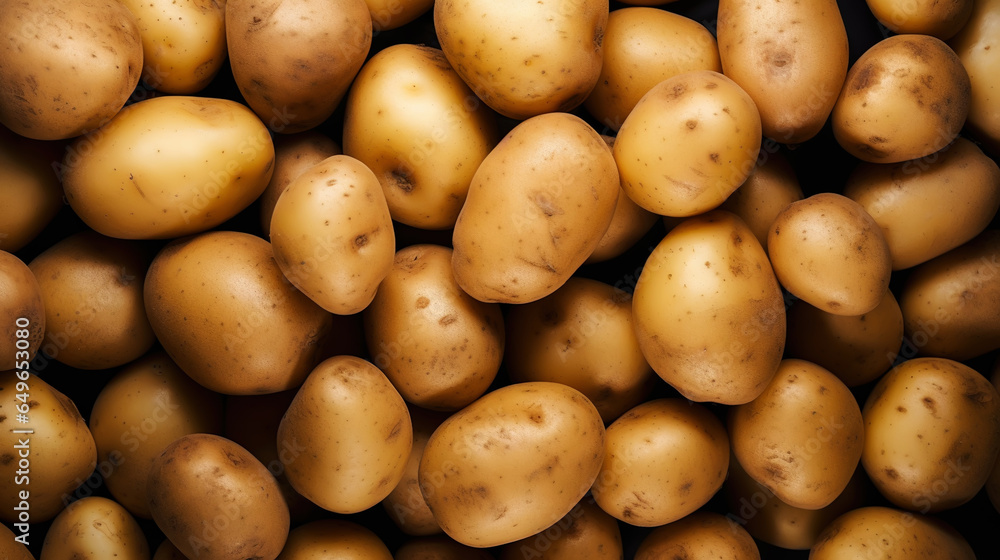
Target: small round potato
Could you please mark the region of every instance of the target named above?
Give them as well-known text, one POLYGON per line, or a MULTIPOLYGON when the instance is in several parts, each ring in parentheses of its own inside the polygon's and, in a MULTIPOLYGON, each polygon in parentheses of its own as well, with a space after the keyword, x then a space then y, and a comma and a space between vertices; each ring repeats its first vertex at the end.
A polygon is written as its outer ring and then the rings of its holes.
POLYGON ((747 178, 718 208, 737 215, 745 222, 766 252, 768 234, 775 219, 781 211, 791 203, 801 200, 804 196, 793 168, 780 151, 766 152, 762 149, 755 167, 747 178))
POLYGON ((326 558, 340 560, 393 560, 393 556, 379 537, 367 528, 356 523, 344 520, 327 519, 308 523, 296 528, 289 533, 287 541, 277 560, 318 560, 326 558))
POLYGON ((5 324, 0 327, 0 371, 15 369, 27 371, 29 363, 42 348, 49 357, 58 353, 58 340, 44 344, 46 331, 46 314, 40 286, 35 276, 27 265, 16 256, 8 252, 0 250, 0 293, 3 297, 0 301, 0 317, 5 318, 5 324))
POLYGON ((57 143, 47 143, 32 141, 16 135, 0 125, 0 250, 11 252, 18 251, 36 237, 52 220, 63 206, 63 189, 51 164, 62 156, 57 151, 57 143))
POLYGON ((863 507, 849 512, 836 519, 824 530, 819 540, 812 548, 809 555, 809 560, 843 560, 849 558, 860 558, 942 560, 976 560, 976 555, 967 541, 951 527, 936 519, 884 507, 863 507))
POLYGON ((601 509, 592 498, 585 498, 557 523, 536 535, 504 545, 500 553, 500 560, 522 560, 526 559, 549 560, 566 560, 576 558, 585 558, 589 560, 621 560, 623 556, 622 536, 617 521, 601 509))
POLYGON ((941 2, 934 0, 867 0, 868 6, 874 16, 887 28, 897 34, 920 34, 933 36, 942 40, 947 40, 953 36, 965 25, 973 11, 974 0, 954 0, 947 2, 941 2))
POLYGON ((317 131, 312 130, 303 133, 277 136, 274 140, 275 152, 275 160, 273 173, 267 186, 259 199, 262 231, 269 235, 273 211, 279 197, 297 177, 313 166, 332 156, 342 154, 341 149, 331 138, 317 131))
POLYGON ((116 502, 106 498, 93 496, 84 498, 72 503, 55 518, 45 535, 40 560, 96 560, 100 559, 131 560, 150 560, 149 546, 140 526, 127 510, 116 502))
POLYGON ((669 558, 688 560, 760 560, 761 556, 754 540, 745 530, 719 514, 706 512, 695 512, 687 517, 654 530, 644 538, 634 558, 636 560, 663 560, 669 558))
POLYGON ((974 0, 972 13, 967 23, 949 43, 961 61, 969 76, 971 87, 971 101, 966 125, 976 138, 984 142, 984 149, 994 156, 1000 156, 1000 89, 998 89, 996 68, 1000 65, 1000 0, 974 0))

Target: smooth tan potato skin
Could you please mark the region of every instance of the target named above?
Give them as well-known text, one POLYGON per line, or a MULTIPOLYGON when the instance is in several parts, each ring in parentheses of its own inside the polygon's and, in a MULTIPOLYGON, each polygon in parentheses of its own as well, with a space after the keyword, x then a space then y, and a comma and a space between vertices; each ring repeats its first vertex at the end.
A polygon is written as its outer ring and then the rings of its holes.
POLYGON ((614 158, 604 140, 580 118, 566 113, 550 113, 531 118, 517 125, 484 160, 476 172, 453 232, 453 266, 457 282, 469 295, 483 302, 525 303, 541 299, 558 289, 584 262, 597 246, 611 222, 620 188, 614 158))
POLYGON ((970 500, 984 486, 1000 451, 1000 395, 985 377, 963 364, 942 358, 917 358, 903 363, 885 375, 873 389, 864 406, 865 440, 862 464, 880 493, 897 506, 926 514, 956 507, 970 500))
POLYGON ((592 489, 593 496, 600 508, 619 520, 634 526, 653 527, 677 521, 703 506, 721 487, 726 477, 730 453, 729 440, 722 422, 704 407, 679 398, 650 400, 627 412, 608 427, 602 467, 592 489))
POLYGON ((749 403, 732 408, 729 415, 729 431, 733 451, 744 470, 755 480, 764 485, 785 503, 803 509, 821 509, 833 502, 843 491, 857 468, 865 441, 861 410, 850 390, 830 372, 817 365, 801 360, 788 359, 782 361, 772 381, 760 396, 749 403))
POLYGON ((447 417, 448 413, 434 412, 414 406, 408 406, 413 429, 413 443, 403 476, 397 485, 380 504, 395 524, 407 535, 422 536, 438 534, 442 532, 422 494, 418 477, 419 465, 425 448, 432 433, 447 417))
POLYGON ((628 197, 624 190, 620 190, 612 219, 607 230, 596 248, 586 260, 586 265, 606 261, 621 255, 638 242, 655 224, 659 217, 638 205, 628 197))
POLYGON ((499 560, 521 560, 528 558, 543 560, 566 560, 574 558, 586 558, 594 560, 621 560, 623 556, 622 536, 617 521, 601 509, 592 498, 585 498, 557 523, 536 535, 503 546, 500 552, 499 560))
POLYGON ((19 378, 13 370, 0 373, 0 417, 5 417, 0 432, 0 463, 6 476, 0 479, 0 521, 11 523, 17 522, 17 512, 13 509, 20 503, 19 492, 26 489, 29 493, 30 518, 32 523, 48 521, 57 515, 65 506, 64 497, 72 496, 79 485, 90 477, 97 465, 95 440, 76 406, 69 398, 35 375, 30 375, 26 381, 28 390, 29 420, 27 424, 16 423, 17 405, 22 404, 17 398, 19 378), (16 483, 16 473, 21 451, 15 448, 26 436, 29 440, 29 489, 16 483), (34 430, 33 435, 13 434, 11 430, 24 427, 34 430))
POLYGON ((372 20, 365 0, 304 1, 285 3, 281 0, 231 0, 226 3, 226 37, 230 63, 237 86, 251 108, 272 131, 287 134, 301 132, 318 126, 334 112, 362 65, 370 49, 372 37, 372 20))
POLYGON ((950 40, 949 44, 958 56, 969 76, 971 85, 971 99, 967 122, 967 127, 976 137, 984 142, 985 150, 996 156, 1000 156, 1000 87, 997 81, 995 69, 1000 62, 1000 0, 977 0, 973 3, 973 11, 967 23, 957 35, 950 40))
POLYGON ((584 101, 597 82, 602 63, 602 42, 609 11, 609 0, 578 0, 571 3, 552 2, 541 3, 518 0, 516 4, 498 3, 491 0, 438 0, 434 6, 435 30, 443 52, 457 73, 486 104, 503 115, 520 121, 544 113, 570 111, 584 101))
POLYGON ((280 135, 274 138, 275 158, 274 168, 270 181, 258 200, 260 205, 260 217, 262 231, 270 235, 270 227, 273 211, 278 199, 292 181, 311 167, 332 156, 342 154, 340 146, 327 136, 320 132, 312 130, 296 134, 280 135))
POLYGON ((774 220, 768 235, 769 256, 778 280, 789 292, 823 311, 840 315, 858 316, 869 312, 879 305, 888 289, 891 273, 891 257, 888 245, 878 224, 857 202, 835 193, 820 193, 788 205, 774 220))
POLYGON ((639 7, 614 10, 609 15, 603 39, 603 62, 597 84, 584 103, 586 110, 608 128, 618 130, 642 96, 660 82, 670 77, 690 71, 707 70, 722 72, 718 49, 715 38, 702 24, 678 14, 658 9, 639 7))
POLYGON ((8 252, 0 250, 0 291, 4 296, 0 301, 0 316, 8 319, 4 325, 0 327, 0 371, 16 369, 27 370, 29 361, 33 359, 43 346, 50 356, 58 350, 57 345, 45 345, 46 315, 40 286, 30 268, 16 256, 8 252), (28 349, 17 349, 17 342, 20 338, 28 341, 28 349), (27 333, 17 325, 20 318, 28 320, 27 333))
POLYGON ((714 402, 731 405, 749 402, 762 392, 776 371, 784 348, 785 332, 785 309, 780 288, 764 252, 747 226, 736 215, 723 211, 716 211, 683 221, 666 236, 647 259, 633 294, 632 307, 636 336, 643 354, 657 374, 686 397, 697 402, 714 402))
POLYGON ((931 0, 867 0, 868 6, 874 16, 890 30, 898 34, 919 34, 930 35, 942 40, 947 40, 956 34, 967 22, 974 9, 975 0, 953 0, 949 2, 938 2, 931 0))
POLYGON ((113 558, 117 560, 150 560, 150 552, 146 537, 139 525, 126 509, 113 500, 101 497, 91 496, 72 503, 57 516, 46 533, 41 552, 40 560, 96 560, 113 558))
POLYGON ((412 423, 405 402, 383 373, 368 361, 352 356, 335 356, 319 364, 308 377, 289 406, 278 428, 277 439, 279 448, 288 446, 305 450, 297 459, 286 465, 286 474, 294 489, 324 509, 338 513, 355 513, 368 509, 386 498, 404 476, 413 441, 412 423))
POLYGON ((68 4, 57 0, 3 0, 0 9, 4 14, 0 29, 6 39, 0 51, 0 59, 7 61, 0 70, 0 123, 23 136, 43 141, 70 138, 98 128, 113 117, 123 106, 139 82, 143 56, 139 29, 133 16, 123 4, 115 0, 82 0, 68 4))
POLYGON ((974 144, 963 138, 957 138, 953 144, 926 158, 894 164, 861 163, 852 173, 842 193, 859 203, 872 216, 882 229, 891 253, 893 270, 910 268, 942 254, 972 239, 988 226, 1000 207, 1000 167, 974 144))
POLYGON ((453 227, 467 195, 470 183, 479 165, 499 140, 495 114, 477 98, 450 66, 440 50, 425 46, 397 44, 380 51, 362 69, 348 94, 343 134, 344 152, 368 165, 379 179, 393 219, 422 229, 447 229, 453 227))
POLYGON ((848 37, 836 0, 804 0, 790 4, 779 0, 720 0, 717 33, 723 72, 741 86, 753 100, 759 111, 764 135, 784 144, 798 144, 810 139, 820 131, 834 107, 848 71, 848 37))
POLYGON ((364 526, 345 520, 326 519, 312 522, 298 527, 290 532, 285 546, 277 560, 322 560, 327 558, 341 560, 393 560, 393 556, 379 537, 364 526))
POLYGON ((597 410, 583 394, 565 385, 546 382, 530 382, 509 385, 487 394, 449 418, 432 435, 425 449, 419 468, 419 480, 427 503, 444 532, 460 543, 479 548, 501 545, 531 536, 549 527, 569 512, 591 487, 600 469, 604 445, 604 425, 597 410))
POLYGON ((762 150, 755 167, 745 181, 718 208, 731 212, 739 216, 751 230, 764 250, 767 251, 767 239, 770 228, 778 214, 788 205, 805 197, 793 169, 787 159, 779 151, 767 153, 762 150))
POLYGON ((670 558, 683 558, 687 560, 760 560, 761 556, 754 540, 742 527, 732 525, 732 521, 716 513, 696 512, 680 520, 656 529, 643 540, 635 556, 635 560, 658 560, 670 558))
POLYGON ((221 396, 202 387, 189 378, 163 351, 156 350, 125 367, 102 388, 90 413, 90 428, 97 446, 99 464, 113 466, 111 473, 101 472, 113 498, 135 516, 147 519, 151 517, 146 496, 146 485, 154 459, 174 440, 191 433, 220 433, 222 426, 222 413, 224 402, 221 396))
POLYGON ((494 556, 486 550, 473 548, 459 543, 446 536, 435 536, 412 539, 403 544, 395 553, 394 560, 494 560, 494 556))
POLYGON ((906 340, 923 355, 962 360, 970 359, 1000 347, 1000 230, 988 230, 971 241, 914 269, 904 284, 899 303, 903 314, 906 340))
POLYGON ((154 460, 147 486, 148 503, 154 521, 172 543, 187 557, 212 560, 275 559, 284 545, 289 532, 289 513, 274 477, 250 452, 228 439, 213 434, 191 434, 175 440, 154 460), (227 520, 224 526, 218 519, 227 520))
POLYGON ((398 28, 413 21, 432 8, 434 0, 364 0, 369 7, 374 33, 398 28))
POLYGON ((624 191, 638 205, 657 214, 675 217, 693 216, 717 207, 747 178, 754 167, 761 144, 760 115, 751 98, 732 80, 715 71, 698 71, 676 75, 657 84, 639 102, 622 125, 613 148, 624 191))
POLYGON ((26 546, 15 540, 16 535, 5 525, 0 524, 0 552, 6 560, 36 560, 26 546))
POLYGON ((146 311, 157 338, 171 358, 193 379, 208 389, 227 394, 258 394, 282 391, 299 386, 318 360, 320 345, 331 325, 330 315, 289 284, 274 261, 270 244, 258 237, 238 232, 216 231, 177 241, 165 247, 154 259, 147 273, 144 291, 146 311))
POLYGON ((969 77, 957 55, 941 40, 925 35, 896 35, 874 45, 859 58, 850 69, 832 114, 833 132, 838 142, 847 152, 864 161, 879 163, 894 163, 923 157, 942 149, 956 137, 965 122, 970 107, 971 89, 969 77))
POLYGON ((15 252, 22 248, 43 231, 63 206, 63 190, 58 177, 50 165, 61 157, 58 143, 32 141, 16 135, 0 125, 0 251, 15 252))
POLYGON ((812 548, 809 555, 809 560, 842 560, 846 558, 874 558, 889 560, 899 558, 930 560, 975 560, 976 556, 968 542, 955 530, 943 522, 927 517, 884 507, 863 507, 849 512, 838 518, 825 529, 819 540, 812 548))
POLYGON ((156 550, 151 560, 189 560, 168 540, 164 540, 156 550))

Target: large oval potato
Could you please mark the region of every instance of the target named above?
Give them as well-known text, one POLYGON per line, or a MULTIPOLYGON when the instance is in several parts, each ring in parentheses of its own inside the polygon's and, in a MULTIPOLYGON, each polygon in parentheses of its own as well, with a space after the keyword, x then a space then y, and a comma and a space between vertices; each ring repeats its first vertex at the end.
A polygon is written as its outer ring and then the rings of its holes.
POLYGON ((31 361, 41 349, 50 357, 58 353, 60 347, 52 342, 44 345, 46 330, 46 314, 40 285, 29 267, 16 256, 0 249, 0 293, 4 294, 0 302, 0 317, 4 318, 5 324, 0 327, 0 371, 15 369, 27 371, 31 361))
POLYGON ((619 192, 618 176, 611 151, 600 135, 580 118, 566 113, 550 113, 529 119, 517 125, 484 160, 476 172, 453 232, 453 265, 457 282, 471 296, 484 302, 525 303, 541 299, 558 289, 594 251, 610 224, 619 192))
POLYGON ((969 76, 971 87, 971 99, 967 122, 967 127, 976 137, 984 142, 987 151, 996 156, 1000 156, 1000 96, 995 70, 1000 62, 1000 0, 974 0, 972 13, 966 24, 961 30, 949 43, 961 61, 969 76))
POLYGON ((78 140, 68 148, 63 165, 63 184, 68 202, 88 226, 109 237, 132 239, 165 239, 200 232, 218 225, 239 213, 263 192, 271 176, 274 159, 273 145, 268 131, 256 116, 240 103, 222 99, 180 96, 156 97, 130 105, 100 129, 78 140))
POLYGON ((848 37, 836 0, 809 0, 790 4, 779 0, 721 0, 719 4, 717 33, 723 72, 741 86, 753 100, 759 112, 764 135, 781 143, 798 144, 812 138, 820 131, 834 107, 848 71, 848 37))
POLYGON ((51 221, 63 206, 63 191, 58 177, 50 164, 61 156, 55 143, 32 141, 13 133, 0 125, 0 250, 11 252, 21 249, 37 236, 51 221))
POLYGON ((487 394, 449 418, 432 435, 425 449, 419 468, 419 480, 427 503, 443 531, 460 543, 479 548, 501 545, 531 536, 551 526, 569 512, 591 487, 600 469, 604 443, 604 425, 596 408, 583 394, 565 385, 546 382, 530 382, 509 385, 487 394))
POLYGON ((112 500, 92 495, 72 503, 55 518, 45 535, 40 560, 75 560, 105 558, 113 558, 117 560, 150 560, 149 546, 140 526, 124 507, 112 500))
POLYGON ((825 529, 809 554, 809 560, 843 560, 847 558, 880 558, 888 560, 898 558, 929 560, 976 560, 976 555, 967 541, 955 529, 936 519, 884 507, 870 506, 853 510, 839 517, 825 529))

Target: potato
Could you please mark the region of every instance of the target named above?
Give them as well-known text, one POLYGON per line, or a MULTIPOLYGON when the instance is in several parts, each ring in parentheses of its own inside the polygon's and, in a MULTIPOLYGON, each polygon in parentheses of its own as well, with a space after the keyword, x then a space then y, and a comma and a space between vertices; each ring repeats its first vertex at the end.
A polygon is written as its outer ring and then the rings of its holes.
POLYGON ((610 149, 596 132, 578 117, 564 113, 551 113, 532 118, 517 125, 484 160, 474 175, 467 199, 457 220, 453 234, 453 266, 457 283, 473 297, 486 302, 525 303, 541 299, 558 289, 594 251, 610 224, 619 192, 618 176, 610 149))
POLYGON ((276 203, 271 222, 270 235, 275 261, 285 277, 315 303, 327 311, 343 315, 358 313, 370 304, 380 283, 391 270, 395 248, 395 235, 385 198, 374 174, 362 163, 348 156, 338 155, 326 159, 308 169, 291 182, 276 203))
POLYGON ((134 242, 109 238, 91 231, 85 231, 70 236, 51 246, 29 263, 29 268, 37 279, 45 309, 47 337, 58 346, 58 352, 50 356, 77 369, 95 370, 121 366, 141 356, 156 342, 143 304, 143 283, 151 257, 146 249, 134 242))
POLYGON ((621 255, 634 245, 651 229, 658 219, 657 215, 650 212, 639 206, 626 195, 624 191, 620 188, 613 216, 608 228, 595 249, 586 260, 586 264, 592 264, 606 261, 621 255))
POLYGON ((722 72, 716 40, 712 33, 701 24, 691 19, 668 11, 643 7, 616 9, 609 15, 603 38, 603 63, 597 84, 584 102, 587 111, 603 124, 613 130, 618 130, 642 96, 660 82, 676 75, 692 71, 707 70, 722 72))
POLYGON ((205 88, 212 80, 225 62, 227 51, 225 17, 225 3, 203 0, 122 0, 124 4, 135 17, 141 38, 143 51, 143 65, 142 80, 150 87, 165 93, 178 94, 192 94, 205 88))
POLYGON ((959 0, 943 3, 926 0, 867 0, 868 7, 876 18, 888 29, 898 34, 921 34, 933 36, 942 40, 947 40, 956 34, 965 25, 973 11, 974 0, 959 0))
POLYGON ((962 138, 957 138, 954 143, 936 153, 921 159, 893 164, 862 163, 852 173, 845 187, 843 194, 859 203, 872 216, 882 229, 890 250, 893 270, 906 269, 936 257, 972 239, 987 227, 1000 207, 1000 167, 974 144, 962 138))
POLYGON ((583 394, 565 385, 545 381, 508 385, 485 395, 449 418, 434 432, 427 444, 419 468, 419 481, 427 503, 444 532, 460 543, 479 548, 501 545, 531 536, 551 526, 569 512, 591 487, 600 468, 604 443, 604 425, 596 408, 583 394))
POLYGON ((477 549, 461 544, 446 536, 441 535, 412 539, 406 542, 399 548, 394 556, 394 560, 494 560, 494 556, 485 550, 477 549))
POLYGON ((20 541, 16 539, 20 538, 30 540, 30 532, 28 537, 25 537, 21 534, 14 534, 6 525, 0 524, 0 553, 6 560, 36 560, 27 547, 20 541))
POLYGON ((286 465, 286 475, 295 490, 324 509, 339 513, 356 513, 372 507, 389 495, 403 477, 412 446, 412 424, 404 401, 382 372, 369 362, 352 356, 338 356, 326 360, 316 367, 299 390, 280 423, 277 434, 278 448, 289 446, 307 451, 286 465))
POLYGON ((719 5, 717 35, 723 72, 747 92, 759 109, 763 135, 782 143, 798 144, 809 140, 821 130, 833 108, 847 75, 849 54, 847 33, 836 0, 816 0, 791 4, 775 0, 721 0, 719 5))
POLYGON ((941 358, 919 358, 902 363, 884 376, 872 391, 864 405, 865 440, 862 464, 875 485, 886 498, 899 507, 926 514, 953 508, 968 501, 983 488, 1000 451, 1000 396, 987 379, 964 364, 941 358))
POLYGON ((366 164, 378 177, 394 220, 419 228, 446 229, 453 227, 467 195, 473 176, 483 160, 499 140, 494 113, 481 103, 451 67, 440 50, 425 46, 397 44, 380 51, 362 69, 348 94, 343 134, 344 152, 366 164))
POLYGON ((658 528, 644 538, 635 556, 635 560, 654 560, 670 558, 683 558, 687 560, 760 560, 761 556, 754 540, 744 529, 733 525, 731 521, 716 513, 697 512, 675 522, 658 528))
POLYGON ((499 304, 480 302, 467 294, 456 284, 451 264, 453 250, 435 245, 412 245, 396 253, 392 270, 381 283, 373 301, 363 313, 367 346, 374 351, 374 362, 386 375, 407 402, 434 410, 456 410, 470 404, 487 390, 495 378, 504 354, 504 321, 499 304))
POLYGON ((679 217, 693 216, 717 207, 748 177, 754 166, 761 144, 760 116, 752 100, 736 83, 721 74, 711 71, 697 71, 677 75, 661 82, 646 93, 623 123, 614 145, 614 155, 626 194, 641 207, 658 214, 679 217))
MULTIPOLYGON (((990 474, 985 485, 985 489, 988 497, 995 510, 1000 511, 1000 457, 999 455, 990 474)), ((994 364, 993 372, 990 379, 994 388, 1000 393, 1000 358, 994 364)))
POLYGON ((782 361, 772 381, 760 396, 749 403, 732 408, 729 415, 729 430, 733 452, 744 469, 752 478, 765 486, 785 503, 798 508, 816 510, 828 506, 843 492, 856 469, 865 443, 865 434, 860 407, 847 386, 823 367, 801 360, 787 359, 782 361))
POLYGON ((413 444, 405 469, 404 475, 392 491, 380 504, 396 526, 406 535, 422 536, 438 534, 442 531, 429 508, 422 494, 418 477, 419 464, 428 441, 432 433, 448 416, 443 413, 433 412, 413 406, 408 406, 412 424, 413 436, 413 444))
POLYGON ((339 145, 327 136, 314 130, 301 133, 277 136, 274 140, 275 152, 275 162, 272 176, 265 190, 259 199, 262 231, 269 235, 273 211, 278 199, 294 179, 313 166, 334 155, 342 154, 339 145))
POLYGON ((784 347, 785 333, 785 310, 781 292, 764 252, 747 226, 735 215, 721 210, 698 217, 689 218, 670 232, 657 246, 647 260, 636 285, 632 303, 633 317, 639 347, 655 372, 688 399, 740 405, 753 400, 765 389, 778 367, 784 347))
POLYGON ((52 344, 43 345, 46 331, 46 315, 40 286, 35 276, 27 265, 13 254, 0 250, 0 293, 4 294, 0 302, 0 317, 5 322, 0 328, 0 371, 13 369, 28 370, 29 362, 34 359, 40 348, 45 349, 50 356, 58 349, 52 344))
POLYGON ((644 400, 653 385, 653 372, 643 355, 634 332, 631 297, 625 292, 598 281, 581 278, 572 278, 556 292, 539 301, 510 308, 507 317, 507 334, 506 369, 512 382, 543 381, 563 383, 582 392, 597 408, 605 422, 609 423, 644 400))
POLYGON ((888 289, 891 272, 891 256, 882 231, 872 217, 857 202, 835 193, 819 193, 791 204, 779 213, 772 224, 768 237, 769 256, 778 280, 789 292, 825 312, 840 315, 857 316, 870 312, 881 303, 888 289))
POLYGON ((158 527, 185 557, 212 560, 275 559, 284 545, 289 531, 289 514, 276 482, 266 468, 244 448, 224 437, 208 434, 190 434, 175 440, 155 460, 151 469, 147 486, 149 508, 158 527))
POLYGON ((726 476, 729 458, 729 439, 721 422, 703 406, 681 399, 673 398, 648 401, 627 412, 608 427, 602 467, 592 489, 592 495, 601 509, 618 519, 634 526, 653 527, 679 520, 703 506, 721 487, 726 476))
POLYGON ((16 135, 4 127, 0 127, 0 251, 15 252, 22 248, 35 238, 52 220, 63 206, 63 191, 58 177, 53 171, 51 163, 58 158, 56 144, 32 141, 16 135))
POLYGON ((46 533, 39 560, 95 560, 113 558, 117 560, 150 560, 149 546, 140 526, 127 510, 116 502, 102 497, 86 497, 71 504, 56 517, 46 533))
POLYGON ((334 112, 368 54, 372 38, 371 16, 364 0, 338 0, 327 2, 268 0, 229 0, 226 4, 226 36, 230 63, 237 86, 251 108, 272 131, 287 134, 301 132, 318 126, 334 112))
POLYGON ((593 499, 585 498, 557 523, 536 535, 503 546, 500 553, 500 560, 522 560, 527 558, 543 560, 566 560, 574 558, 586 558, 596 560, 620 560, 624 557, 621 533, 616 520, 598 507, 593 499))
POLYGON ((832 114, 833 132, 839 144, 849 153, 862 160, 877 163, 894 163, 923 157, 942 149, 953 140, 961 129, 969 112, 971 91, 969 77, 956 54, 941 40, 925 35, 896 35, 877 43, 864 53, 851 67, 832 114))
POLYGON ((953 37, 949 43, 961 61, 970 78, 971 90, 971 100, 966 127, 976 137, 984 142, 985 150, 995 156, 1000 156, 1000 118, 995 69, 1000 61, 1000 3, 996 0, 977 0, 973 3, 973 11, 968 21, 958 34, 953 37))
POLYGON ((545 3, 521 0, 514 4, 501 4, 488 0, 437 0, 434 6, 435 30, 442 49, 450 64, 481 100, 496 111, 510 118, 521 120, 544 113, 569 111, 583 102, 598 80, 602 63, 602 44, 609 11, 609 0, 580 0, 545 3))
POLYGON ((767 237, 774 220, 783 209, 793 202, 801 200, 804 196, 794 171, 787 159, 779 151, 767 152, 762 149, 756 165, 747 178, 718 208, 738 215, 745 222, 766 252, 767 250, 767 237))
POLYGON ((112 496, 134 516, 150 518, 146 489, 151 467, 157 456, 174 440, 191 433, 220 433, 222 426, 223 397, 200 386, 183 373, 163 352, 157 350, 123 368, 102 388, 95 401, 90 416, 91 431, 97 446, 99 469, 112 496))
POLYGON ((356 523, 344 520, 327 519, 312 522, 298 527, 290 532, 285 546, 277 560, 318 560, 324 558, 343 560, 392 560, 392 555, 379 537, 368 529, 356 523))
POLYGON ((0 59, 8 61, 0 67, 0 123, 20 135, 35 139, 50 140, 70 138, 98 128, 119 112, 139 82, 143 56, 139 29, 133 16, 121 2, 114 0, 81 0, 69 4, 56 0, 15 1, 3 0, 0 7, 5 16, 0 23, 0 32, 6 38, 0 52, 0 59))
POLYGON ((156 550, 151 560, 189 560, 168 540, 164 540, 156 550))
POLYGON ((918 352, 924 355, 961 360, 971 359, 1000 347, 1000 230, 988 230, 971 241, 914 269, 907 278, 900 297, 905 333, 904 357, 909 358, 918 352))
POLYGON ((274 261, 270 244, 259 238, 245 233, 218 231, 179 240, 166 246, 154 259, 147 273, 143 296, 148 317, 159 342, 174 361, 193 379, 208 389, 227 394, 257 394, 277 392, 298 387, 319 359, 320 345, 331 326, 330 316, 287 282, 274 261))
POLYGON ((960 534, 942 521, 885 507, 864 507, 849 512, 838 518, 825 529, 816 545, 810 551, 809 560, 841 560, 845 558, 917 558, 929 560, 975 560, 976 556, 970 546, 960 534))
POLYGON ((398 28, 416 19, 431 8, 434 0, 365 0, 370 12, 374 33, 398 28))
POLYGON ((796 301, 787 312, 786 356, 812 362, 830 371, 849 387, 864 385, 878 378, 890 368, 895 360, 903 339, 903 315, 892 291, 887 290, 881 303, 873 310, 860 316, 835 315, 821 310, 803 301, 796 301))
POLYGON ((129 106, 100 129, 76 141, 68 148, 63 165, 63 184, 68 202, 87 225, 106 236, 130 239, 165 239, 201 232, 218 225, 239 213, 263 192, 271 176, 274 157, 273 146, 266 128, 246 107, 230 100, 179 96, 168 96, 149 99, 129 106))
POLYGON ((35 375, 19 370, 0 373, 0 422, 4 429, 0 431, 0 462, 6 475, 0 481, 0 520, 8 523, 27 522, 26 514, 32 523, 39 523, 53 519, 71 500, 70 494, 90 476, 96 465, 96 450, 94 439, 74 403, 65 395, 35 375), (34 430, 29 434, 16 434, 12 430, 34 430), (27 415, 27 422, 19 422, 19 414, 27 415))

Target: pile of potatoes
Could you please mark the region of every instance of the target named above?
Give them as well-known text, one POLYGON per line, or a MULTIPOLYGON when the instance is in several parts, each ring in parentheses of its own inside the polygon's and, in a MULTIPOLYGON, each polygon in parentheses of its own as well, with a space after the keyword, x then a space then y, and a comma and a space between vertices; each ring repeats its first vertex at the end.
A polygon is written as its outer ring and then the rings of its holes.
POLYGON ((1000 503, 1000 0, 749 1, 465 0, 0 0, 0 432, 0 558, 52 560, 559 559, 984 558, 994 554, 1000 503))

